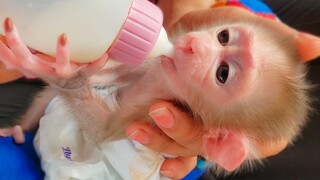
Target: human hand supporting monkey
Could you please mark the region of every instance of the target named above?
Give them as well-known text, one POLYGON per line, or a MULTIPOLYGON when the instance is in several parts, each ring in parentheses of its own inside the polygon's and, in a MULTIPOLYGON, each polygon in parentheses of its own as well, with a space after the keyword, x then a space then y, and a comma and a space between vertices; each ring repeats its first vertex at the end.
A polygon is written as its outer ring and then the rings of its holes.
MULTIPOLYGON (((129 125, 126 132, 127 136, 143 144, 153 150, 165 153, 177 155, 183 157, 188 157, 186 160, 190 159, 189 157, 201 155, 206 156, 203 148, 202 147, 202 137, 205 131, 203 126, 194 123, 193 118, 187 113, 182 111, 173 104, 167 101, 159 101, 150 108, 150 115, 158 126, 157 128, 149 123, 136 122, 129 125), (139 131, 140 136, 130 137, 131 133, 139 131), (154 115, 154 111, 158 113, 158 115, 154 115), (162 116, 158 116, 160 112, 162 116)), ((284 139, 277 143, 265 142, 260 142, 258 146, 261 157, 268 157, 279 153, 288 145, 288 141, 284 139)), ((172 161, 176 160, 170 158, 167 166, 178 166, 172 161)), ((178 171, 174 168, 169 168, 179 177, 180 171, 178 171)), ((180 158, 177 162, 181 162, 180 158)))
MULTIPOLYGON (((196 166, 197 158, 198 155, 206 156, 202 147, 202 138, 199 138, 205 131, 203 127, 195 124, 192 117, 187 113, 182 111, 170 102, 164 101, 159 101, 150 108, 150 113, 152 118, 158 126, 156 127, 148 123, 135 122, 129 125, 126 132, 127 136, 141 143, 147 147, 155 151, 166 152, 169 154, 174 154, 178 156, 177 158, 170 158, 166 159, 160 169, 161 173, 170 178, 179 179, 185 176, 192 169, 196 166), (152 111, 160 111, 159 109, 164 110, 161 118, 152 115, 152 111), (131 137, 129 136, 134 132, 140 132, 140 136, 131 137), (171 148, 167 147, 175 147, 175 149, 171 148)), ((275 155, 285 149, 288 144, 288 140, 284 139, 282 141, 276 142, 262 142, 257 146, 259 149, 259 154, 263 157, 267 157, 275 155)))

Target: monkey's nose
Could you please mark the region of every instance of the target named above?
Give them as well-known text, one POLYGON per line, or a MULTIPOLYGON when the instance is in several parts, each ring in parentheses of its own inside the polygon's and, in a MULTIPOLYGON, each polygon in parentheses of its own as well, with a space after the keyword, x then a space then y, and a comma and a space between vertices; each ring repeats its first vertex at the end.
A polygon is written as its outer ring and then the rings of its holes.
POLYGON ((184 49, 184 52, 189 55, 205 55, 208 51, 211 45, 209 44, 207 39, 205 39, 202 37, 194 36, 196 37, 186 37, 184 49))
POLYGON ((201 48, 201 44, 199 44, 198 38, 194 37, 190 37, 187 41, 186 45, 185 52, 189 54, 193 54, 194 55, 199 53, 199 48, 201 48))

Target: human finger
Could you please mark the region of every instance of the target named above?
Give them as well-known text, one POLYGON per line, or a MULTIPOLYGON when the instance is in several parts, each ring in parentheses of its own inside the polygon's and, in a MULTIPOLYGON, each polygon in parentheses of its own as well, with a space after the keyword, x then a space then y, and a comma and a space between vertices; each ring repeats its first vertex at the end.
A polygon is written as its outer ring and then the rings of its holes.
POLYGON ((192 117, 188 113, 184 112, 171 103, 167 101, 160 101, 152 105, 150 109, 149 114, 161 130, 172 139, 187 149, 191 150, 198 153, 198 154, 202 154, 202 147, 203 137, 204 131, 202 123, 194 121, 192 117))
POLYGON ((286 139, 282 139, 282 140, 275 142, 259 142, 257 145, 257 149, 261 157, 265 157, 264 158, 275 155, 279 153, 284 150, 287 146, 288 145, 288 141, 286 139))
POLYGON ((151 123, 140 122, 136 122, 131 124, 126 128, 126 134, 130 139, 134 140, 155 151, 160 152, 165 154, 181 156, 193 156, 197 155, 198 151, 195 151, 187 148, 181 145, 166 135, 162 130, 155 126, 150 124, 151 123))
POLYGON ((227 19, 224 17, 228 17, 228 21, 236 22, 237 21, 242 21, 245 19, 251 19, 256 18, 256 15, 249 11, 245 10, 241 8, 223 7, 220 7, 218 8, 211 8, 192 11, 189 12, 183 15, 176 23, 171 26, 167 27, 168 33, 169 35, 173 35, 180 31, 182 29, 189 31, 197 30, 199 27, 206 26, 210 25, 211 22, 217 22, 227 19))
POLYGON ((163 175, 173 179, 180 179, 184 177, 194 168, 195 168, 197 161, 197 157, 195 156, 193 157, 179 157, 171 159, 166 159, 163 163, 160 169, 160 171, 163 175))

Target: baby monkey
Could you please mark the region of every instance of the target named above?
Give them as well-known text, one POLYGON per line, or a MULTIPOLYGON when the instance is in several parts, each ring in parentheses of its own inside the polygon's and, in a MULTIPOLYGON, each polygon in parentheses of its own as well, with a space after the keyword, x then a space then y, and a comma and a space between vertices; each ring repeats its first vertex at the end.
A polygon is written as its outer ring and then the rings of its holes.
MULTIPOLYGON (((110 62, 101 70, 108 58, 107 54, 92 63, 86 64, 78 64, 70 62, 68 54, 68 42, 65 35, 58 36, 56 58, 50 57, 40 54, 32 54, 19 38, 17 30, 11 21, 7 19, 4 24, 8 46, 0 43, 0 59, 8 68, 20 71, 30 77, 39 77, 49 84, 49 89, 42 93, 46 97, 59 94, 68 106, 70 114, 77 120, 84 134, 95 143, 114 140, 125 137, 126 126, 136 120, 151 121, 148 115, 149 107, 158 100, 167 100, 175 102, 189 112, 196 122, 204 127, 203 145, 204 151, 213 161, 227 171, 235 171, 244 161, 260 157, 256 147, 259 142, 275 142, 285 139, 292 142, 299 133, 306 122, 308 113, 310 109, 309 85, 306 80, 306 62, 320 56, 320 38, 304 33, 298 32, 279 22, 259 17, 246 11, 238 9, 239 13, 247 13, 247 18, 238 19, 230 16, 220 17, 221 21, 213 21, 191 29, 186 32, 176 33, 172 38, 174 45, 173 57, 162 56, 158 58, 146 60, 143 64, 136 67, 125 65, 114 65, 110 62), (99 95, 98 91, 108 91, 108 96, 99 95), (215 147, 210 150, 206 147, 215 147)), ((35 109, 39 108, 38 103, 34 103, 29 112, 23 117, 28 121, 28 117, 34 117, 35 109)), ((43 102, 40 97, 35 102, 43 102)), ((40 119, 33 118, 33 122, 40 119)))

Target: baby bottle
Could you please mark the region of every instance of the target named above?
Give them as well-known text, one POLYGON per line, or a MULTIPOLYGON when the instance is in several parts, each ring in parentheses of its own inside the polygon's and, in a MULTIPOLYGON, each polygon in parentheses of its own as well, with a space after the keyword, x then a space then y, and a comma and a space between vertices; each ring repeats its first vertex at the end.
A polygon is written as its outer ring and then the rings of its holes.
MULTIPOLYGON (((143 62, 147 58, 155 57, 161 55, 169 55, 173 46, 168 40, 166 32, 162 26, 163 16, 161 11, 158 7, 146 0, 47 0, 2 0, 0 8, 0 22, 4 22, 5 17, 11 18, 15 24, 22 40, 28 47, 49 55, 55 56, 57 37, 63 33, 67 35, 70 46, 70 58, 76 62, 83 63, 93 61, 97 59, 104 54, 108 53, 110 58, 128 64, 137 65, 143 62)), ((3 28, 0 28, 0 34, 3 34, 3 28)))

